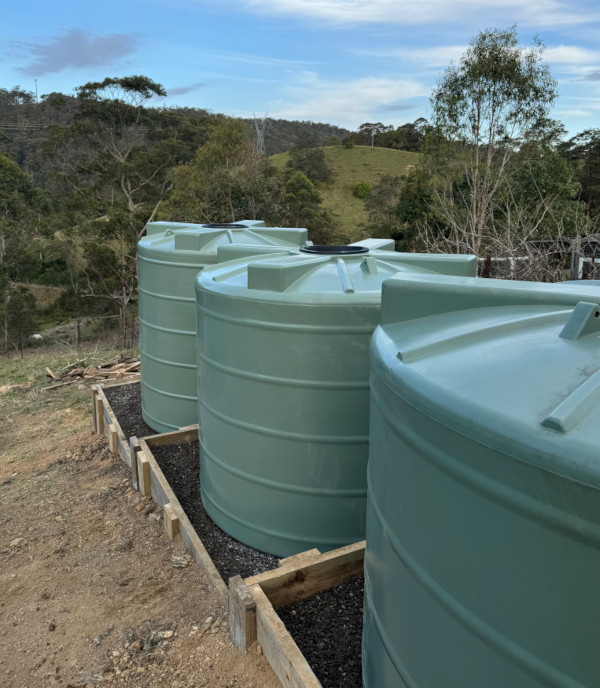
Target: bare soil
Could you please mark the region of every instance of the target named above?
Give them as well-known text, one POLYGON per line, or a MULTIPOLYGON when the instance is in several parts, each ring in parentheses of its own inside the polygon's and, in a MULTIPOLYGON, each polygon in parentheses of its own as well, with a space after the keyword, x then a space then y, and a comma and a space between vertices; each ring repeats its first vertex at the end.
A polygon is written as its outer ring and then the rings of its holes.
MULTIPOLYGON (((0 687, 16 688, 93 686, 108 683, 120 686, 186 688, 198 687, 275 688, 280 685, 263 656, 254 651, 242 657, 229 642, 226 605, 180 544, 173 545, 165 535, 159 513, 131 487, 127 469, 118 457, 109 453, 105 440, 92 432, 87 389, 79 394, 71 389, 63 398, 71 405, 65 408, 56 397, 46 403, 41 392, 29 412, 10 413, 0 421, 0 687)), ((10 380, 0 394, 13 394, 11 405, 18 404, 17 389, 10 380)), ((29 394, 26 384, 21 394, 29 394)))

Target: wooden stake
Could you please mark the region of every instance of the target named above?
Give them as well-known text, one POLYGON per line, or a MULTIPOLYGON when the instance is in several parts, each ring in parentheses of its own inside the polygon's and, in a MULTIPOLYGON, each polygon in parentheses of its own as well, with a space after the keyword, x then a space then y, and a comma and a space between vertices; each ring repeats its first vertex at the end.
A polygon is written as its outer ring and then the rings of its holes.
POLYGON ((108 427, 108 438, 109 450, 113 453, 117 453, 118 449, 118 439, 117 430, 114 424, 110 423, 108 427))
POLYGON ((173 540, 179 535, 179 518, 172 504, 166 503, 163 508, 165 529, 170 539, 173 540))
POLYGON ((246 654, 248 648, 256 639, 256 605, 254 598, 242 579, 238 574, 237 576, 230 578, 229 585, 228 608, 230 637, 235 646, 241 654, 246 654))
POLYGON ((137 454, 138 470, 138 475, 139 491, 146 497, 151 497, 151 481, 150 464, 148 459, 142 451, 137 454))
POLYGON ((104 417, 103 404, 102 399, 98 396, 96 396, 95 401, 95 405, 96 413, 95 411, 96 419, 96 431, 98 435, 104 435, 104 417))

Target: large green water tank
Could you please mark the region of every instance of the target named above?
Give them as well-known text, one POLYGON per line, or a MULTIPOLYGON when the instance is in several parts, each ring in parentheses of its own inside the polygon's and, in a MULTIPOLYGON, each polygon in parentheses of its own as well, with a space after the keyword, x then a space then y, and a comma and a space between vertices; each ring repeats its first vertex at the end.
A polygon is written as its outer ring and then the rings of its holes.
POLYGON ((161 227, 163 232, 155 232, 156 227, 149 227, 149 235, 140 240, 138 248, 139 335, 140 343, 142 413, 147 424, 158 432, 165 432, 197 422, 196 327, 196 317, 194 293, 194 278, 197 272, 216 262, 219 247, 234 245, 261 246, 265 251, 272 247, 291 248, 305 244, 308 230, 297 228, 267 228, 252 221, 254 226, 247 226, 249 222, 232 225, 187 225, 180 223, 150 223, 161 227))
POLYGON ((242 258, 206 269, 197 276, 199 405, 202 501, 210 517, 226 532, 254 548, 284 557, 315 546, 324 551, 364 538, 368 437, 369 379, 368 345, 380 313, 381 283, 398 272, 438 272, 475 275, 475 257, 408 254, 369 250, 377 241, 342 247, 304 247, 293 255, 282 253, 264 257, 242 258))
POLYGON ((371 347, 371 412, 363 653, 363 675, 365 688, 590 688, 600 685, 600 307, 598 288, 504 281, 399 276, 384 283, 381 326, 376 330, 371 347))

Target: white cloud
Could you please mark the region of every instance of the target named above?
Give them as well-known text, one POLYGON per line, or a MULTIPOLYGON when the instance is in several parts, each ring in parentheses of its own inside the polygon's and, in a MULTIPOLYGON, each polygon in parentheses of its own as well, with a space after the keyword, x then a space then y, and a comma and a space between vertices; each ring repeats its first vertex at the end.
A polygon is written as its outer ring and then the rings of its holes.
POLYGON ((439 67, 448 65, 451 61, 457 62, 461 56, 467 49, 468 45, 453 45, 449 46, 441 46, 422 48, 394 48, 386 50, 354 50, 354 53, 376 57, 392 58, 408 60, 416 62, 426 67, 439 67))
MULTIPOLYGON (((384 119, 389 124, 389 113, 393 111, 402 111, 411 108, 411 99, 429 95, 429 89, 419 82, 408 80, 379 77, 366 77, 344 82, 322 79, 314 72, 304 71, 294 77, 292 81, 284 87, 284 98, 269 104, 270 115, 277 118, 329 122, 355 129, 361 122, 384 119)), ((400 119, 404 122, 412 117, 407 116, 400 119)), ((416 112, 413 119, 424 113, 416 112)))
POLYGON ((592 63, 600 60, 600 51, 592 51, 576 46, 567 46, 563 45, 545 49, 543 55, 544 60, 552 63, 561 64, 574 64, 579 65, 592 63))
POLYGON ((567 2, 563 0, 532 0, 528 3, 518 0, 488 0, 484 3, 479 0, 421 0, 417 2, 410 2, 399 0, 371 0, 367 3, 363 0, 250 0, 246 4, 247 8, 270 14, 287 14, 342 23, 358 24, 371 23, 389 23, 406 25, 427 24, 437 21, 459 21, 477 16, 495 14, 500 19, 506 12, 510 12, 508 23, 515 22, 538 26, 566 25, 584 23, 600 17, 600 13, 596 10, 589 12, 581 1, 567 2))

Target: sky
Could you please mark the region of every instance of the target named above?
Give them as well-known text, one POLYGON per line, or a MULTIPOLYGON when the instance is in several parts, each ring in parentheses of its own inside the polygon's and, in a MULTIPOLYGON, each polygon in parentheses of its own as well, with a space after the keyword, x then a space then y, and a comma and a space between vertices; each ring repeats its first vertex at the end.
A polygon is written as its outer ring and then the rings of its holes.
POLYGON ((429 95, 450 61, 456 62, 477 33, 487 28, 507 28, 516 24, 521 44, 529 45, 536 36, 546 45, 544 56, 558 82, 559 98, 551 115, 563 122, 571 135, 588 128, 600 126, 600 0, 282 0, 100 0, 89 2, 23 0, 4 4, 0 22, 0 88, 22 87, 43 94, 59 91, 71 94, 78 85, 112 76, 143 74, 164 85, 168 97, 155 100, 157 105, 198 107, 233 116, 256 116, 325 122, 352 129, 369 120, 397 126, 430 115, 429 95))

